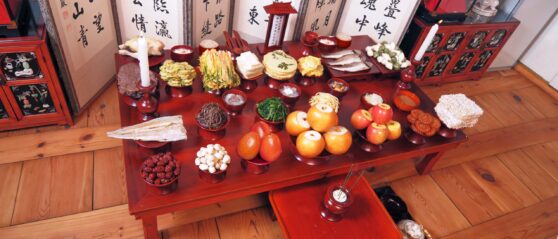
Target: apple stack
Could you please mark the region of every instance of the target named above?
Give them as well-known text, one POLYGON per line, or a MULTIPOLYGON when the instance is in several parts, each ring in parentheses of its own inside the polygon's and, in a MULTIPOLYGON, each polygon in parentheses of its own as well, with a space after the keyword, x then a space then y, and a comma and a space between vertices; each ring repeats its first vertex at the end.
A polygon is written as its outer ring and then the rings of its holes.
POLYGON ((242 136, 237 146, 237 153, 242 160, 241 165, 248 171, 257 174, 265 173, 270 163, 278 159, 282 152, 281 142, 277 134, 272 133, 271 127, 266 123, 262 121, 258 121, 252 126, 250 131, 242 136))
POLYGON ((308 112, 298 111, 294 111, 288 115, 286 123, 286 129, 289 135, 296 137, 296 149, 301 156, 310 159, 319 156, 325 150, 331 154, 336 155, 342 155, 348 151, 352 143, 352 136, 348 129, 342 126, 338 126, 338 117, 334 108, 330 105, 319 102, 311 107, 308 112))
POLYGON ((375 106, 374 106, 367 110, 361 109, 356 110, 351 116, 351 123, 354 128, 358 130, 366 130, 365 136, 367 141, 375 145, 381 145, 387 140, 397 140, 401 135, 401 126, 399 122, 393 120, 393 110, 391 106, 385 103, 381 103, 375 106))

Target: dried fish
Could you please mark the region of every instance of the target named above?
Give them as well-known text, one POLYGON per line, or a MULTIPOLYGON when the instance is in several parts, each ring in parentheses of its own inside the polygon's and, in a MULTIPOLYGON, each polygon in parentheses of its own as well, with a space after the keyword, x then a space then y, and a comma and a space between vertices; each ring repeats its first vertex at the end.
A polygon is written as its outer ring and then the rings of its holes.
POLYGON ((362 60, 359 55, 355 54, 348 54, 350 55, 346 55, 334 61, 327 63, 332 66, 337 66, 348 65, 354 63, 362 62, 362 60))
POLYGON ((350 64, 341 66, 332 66, 331 68, 338 71, 351 72, 357 72, 366 70, 370 69, 370 67, 367 63, 361 62, 358 62, 350 64))
POLYGON ((338 59, 346 55, 354 54, 361 55, 363 51, 359 50, 342 50, 340 51, 339 51, 327 54, 322 54, 321 56, 322 58, 331 59, 338 59))
POLYGON ((176 116, 169 116, 157 118, 146 122, 122 128, 111 132, 107 132, 107 136, 112 138, 125 139, 148 141, 169 142, 183 140, 187 139, 187 133, 183 124, 182 115, 176 116))

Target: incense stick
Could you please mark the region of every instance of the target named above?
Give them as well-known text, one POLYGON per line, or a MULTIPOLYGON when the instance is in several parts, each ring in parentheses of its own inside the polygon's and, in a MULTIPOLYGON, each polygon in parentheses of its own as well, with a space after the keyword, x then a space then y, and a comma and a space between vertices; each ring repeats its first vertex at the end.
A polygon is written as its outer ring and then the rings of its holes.
POLYGON ((354 164, 351 164, 349 171, 349 172, 343 182, 342 187, 345 188, 345 186, 348 182, 348 179, 352 176, 353 170, 352 171, 354 164))
POLYGON ((359 178, 364 174, 364 169, 362 169, 359 173, 359 174, 353 183, 348 190, 348 192, 352 191, 352 190, 354 187, 358 182, 359 178))

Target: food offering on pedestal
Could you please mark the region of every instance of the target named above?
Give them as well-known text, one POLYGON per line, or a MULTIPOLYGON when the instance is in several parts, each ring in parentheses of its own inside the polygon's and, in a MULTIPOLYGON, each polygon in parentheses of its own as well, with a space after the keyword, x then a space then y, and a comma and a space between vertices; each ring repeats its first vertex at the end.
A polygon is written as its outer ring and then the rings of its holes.
POLYGON ((111 132, 107 132, 107 136, 113 138, 134 140, 140 146, 148 148, 157 148, 161 147, 169 142, 172 142, 187 139, 187 132, 184 126, 181 114, 176 116, 172 116, 160 117, 149 121, 134 125, 125 127, 111 132))
POLYGON ((372 57, 388 69, 397 71, 409 67, 412 63, 408 60, 407 60, 404 54, 393 42, 389 43, 385 42, 381 42, 381 43, 371 46, 365 48, 368 56, 372 57))
POLYGON ((211 49, 218 50, 219 46, 219 45, 216 41, 209 39, 204 39, 199 43, 198 50, 198 54, 201 55, 206 51, 211 49))
POLYGON ((280 139, 276 134, 272 133, 269 127, 265 122, 259 121, 252 127, 251 131, 245 134, 240 140, 237 146, 237 152, 241 159, 241 167, 247 172, 254 174, 261 174, 268 171, 271 163, 279 158, 282 152, 282 148, 280 139))
POLYGON ((219 144, 209 144, 205 147, 201 147, 196 154, 196 158, 194 162, 199 169, 199 177, 203 180, 209 183, 218 183, 224 180, 226 175, 226 171, 231 161, 231 158, 224 147, 219 144))
POLYGON ((411 110, 419 108, 421 102, 419 97, 415 94, 408 90, 400 90, 396 92, 396 93, 393 100, 395 105, 399 110, 406 111, 411 111, 411 110))
POLYGON ((314 51, 314 47, 318 44, 318 33, 311 31, 306 31, 303 36, 302 40, 304 47, 304 48, 302 51, 302 55, 304 56, 313 55, 314 51))
POLYGON ((438 133, 442 136, 448 138, 452 138, 456 136, 456 130, 474 127, 484 112, 475 102, 463 94, 452 94, 448 95, 442 95, 434 109, 439 118, 443 123, 441 128, 438 133))
POLYGON ((300 73, 301 77, 299 80, 299 84, 306 86, 312 85, 316 82, 316 78, 318 78, 322 76, 324 72, 324 68, 321 63, 321 59, 317 57, 311 56, 306 56, 298 59, 297 69, 300 73))
POLYGON ((326 63, 329 67, 331 71, 331 69, 343 72, 348 72, 352 73, 357 72, 368 70, 371 68, 371 63, 367 61, 360 50, 349 50, 345 49, 331 53, 321 55, 322 58, 329 59, 326 63))
POLYGON ((229 114, 234 117, 235 116, 240 115, 248 99, 246 94, 243 92, 237 89, 232 89, 224 92, 222 96, 222 99, 226 109, 227 109, 229 114))
POLYGON ((178 180, 178 176, 180 175, 180 166, 176 160, 170 152, 153 155, 146 159, 143 163, 140 170, 140 174, 143 179, 148 185, 153 186, 158 188, 160 194, 165 195, 170 193, 176 189, 178 180))
MULTIPOLYGON (((128 106, 135 107, 137 106, 137 101, 142 98, 143 94, 140 90, 138 86, 138 81, 140 81, 140 69, 138 63, 127 63, 119 68, 117 75, 117 84, 119 93, 124 96, 123 100, 128 106)), ((154 72, 149 71, 150 85, 158 86, 158 80, 154 72)), ((158 91, 156 86, 151 93, 154 94, 158 91)))
POLYGON ((273 98, 268 98, 257 103, 256 106, 257 120, 262 121, 270 125, 273 132, 278 132, 283 129, 284 123, 288 113, 288 109, 284 102, 280 98, 276 97, 271 97, 273 98))
POLYGON ((204 52, 199 58, 200 64, 200 70, 203 77, 203 88, 210 93, 220 95, 224 89, 234 88, 240 84, 240 78, 236 72, 230 53, 226 51, 211 49, 204 52))
POLYGON ((288 107, 294 107, 294 106, 300 97, 302 93, 302 91, 299 86, 293 83, 287 82, 281 84, 278 89, 279 93, 281 94, 281 98, 285 103, 288 107))
POLYGON ((172 60, 176 62, 190 62, 194 51, 192 47, 185 45, 175 45, 177 46, 173 46, 170 50, 170 55, 172 60))
POLYGON ((367 152, 377 152, 382 150, 383 144, 388 140, 397 140, 401 135, 401 126, 399 122, 393 120, 393 110, 390 105, 384 103, 380 103, 366 110, 364 109, 358 109, 351 115, 351 124, 356 130, 354 134, 359 143, 361 149, 367 152))
POLYGON ((330 52, 334 50, 337 46, 336 38, 332 36, 320 36, 318 39, 318 49, 323 52, 330 52))
POLYGON ((379 124, 385 124, 389 122, 393 117, 393 110, 390 105, 383 103, 381 103, 369 109, 369 111, 371 114, 374 121, 375 122, 379 124))
POLYGON ((167 83, 167 92, 174 98, 181 98, 189 95, 192 91, 191 87, 194 79, 196 78, 196 74, 195 69, 191 65, 186 62, 175 62, 172 60, 166 60, 160 68, 160 73, 161 79, 167 83))
POLYGON ((295 76, 297 69, 297 61, 291 56, 287 54, 281 50, 275 50, 264 55, 263 62, 265 68, 265 72, 268 77, 266 79, 268 87, 273 89, 277 89, 281 82, 285 82, 290 80, 295 76))
POLYGON ((432 115, 423 111, 418 109, 413 109, 408 116, 407 114, 407 119, 410 124, 410 131, 405 132, 405 137, 412 143, 417 145, 424 144, 426 141, 425 137, 430 137, 436 134, 441 127, 441 123, 439 119, 432 115))
POLYGON ((330 91, 329 93, 339 98, 340 100, 346 95, 350 88, 349 83, 344 80, 340 78, 332 78, 327 82, 328 88, 329 86, 330 91))
POLYGON ((351 45, 352 39, 353 38, 349 35, 345 33, 340 32, 336 34, 336 36, 337 46, 340 48, 347 48, 351 45))
POLYGON ((365 93, 361 95, 360 102, 361 100, 361 104, 365 109, 369 109, 375 106, 384 102, 384 100, 382 96, 378 93, 374 92, 365 92, 365 93))
POLYGON ((230 118, 228 113, 216 103, 207 103, 202 106, 200 110, 196 116, 196 121, 198 128, 198 132, 199 136, 203 139, 211 141, 215 141, 224 137, 226 132, 226 128, 230 121, 230 118))
POLYGON ((257 87, 257 82, 255 81, 263 76, 264 66, 255 54, 251 52, 247 51, 242 53, 237 57, 236 56, 236 61, 237 69, 242 79, 241 87, 244 91, 249 92, 253 90, 257 87))
POLYGON ((311 106, 307 113, 302 111, 296 111, 289 114, 286 125, 286 131, 292 138, 291 150, 298 161, 311 165, 317 165, 325 163, 331 155, 341 155, 346 153, 349 149, 352 143, 352 138, 350 133, 344 126, 338 126, 338 120, 337 111, 339 106, 337 98, 327 93, 319 92, 309 101, 311 106))

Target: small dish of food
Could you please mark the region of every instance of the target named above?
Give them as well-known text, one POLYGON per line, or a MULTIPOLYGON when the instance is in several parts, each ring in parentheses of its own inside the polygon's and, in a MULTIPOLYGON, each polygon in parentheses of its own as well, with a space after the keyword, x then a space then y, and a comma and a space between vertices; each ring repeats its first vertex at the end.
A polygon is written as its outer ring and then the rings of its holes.
POLYGON ((340 48, 347 48, 351 45, 352 39, 353 38, 349 35, 345 33, 338 33, 336 34, 337 46, 340 48))
POLYGON ((219 144, 209 144, 205 147, 201 147, 196 154, 196 158, 194 161, 195 165, 199 168, 198 173, 199 177, 203 180, 209 183, 218 183, 224 180, 226 175, 226 171, 231 161, 231 158, 225 148, 219 144))
POLYGON ((239 115, 242 111, 247 101, 247 97, 245 93, 240 90, 234 89, 232 89, 225 92, 224 93, 222 97, 225 107, 229 112, 230 115, 234 117, 235 116, 239 115))
POLYGON ((361 103, 363 106, 363 108, 368 109, 384 102, 384 99, 381 94, 380 94, 376 92, 365 92, 365 93, 361 95, 361 100, 360 98, 361 103))
POLYGON ((337 45, 336 40, 336 38, 332 36, 320 36, 318 39, 318 48, 323 51, 329 52, 335 49, 337 45))
POLYGON ((199 136, 206 140, 213 141, 217 140, 224 137, 226 128, 230 121, 229 114, 216 103, 205 103, 202 107, 196 116, 196 123, 198 127, 198 132, 199 136))
POLYGON ((403 111, 410 111, 419 107, 421 102, 418 96, 410 91, 406 90, 400 90, 394 97, 394 103, 397 108, 403 111))
POLYGON ((172 47, 170 51, 171 59, 176 62, 188 62, 191 60, 193 53, 193 48, 189 46, 185 45, 177 45, 172 47))
POLYGON ((331 94, 339 98, 340 100, 349 90, 349 83, 344 80, 340 78, 331 78, 327 83, 328 86, 331 94))
POLYGON ((140 169, 140 175, 147 184, 151 186, 155 187, 159 189, 161 195, 165 195, 170 193, 176 189, 176 185, 178 177, 180 174, 180 166, 176 160, 170 152, 160 153, 151 156, 145 159, 140 169))
POLYGON ((281 95, 281 99, 283 100, 286 105, 291 107, 294 106, 300 97, 301 93, 301 89, 296 84, 290 83, 284 83, 280 85, 278 89, 281 95))

